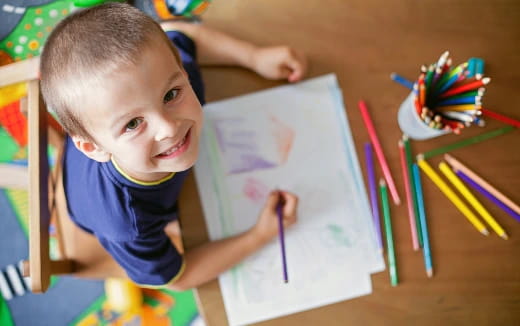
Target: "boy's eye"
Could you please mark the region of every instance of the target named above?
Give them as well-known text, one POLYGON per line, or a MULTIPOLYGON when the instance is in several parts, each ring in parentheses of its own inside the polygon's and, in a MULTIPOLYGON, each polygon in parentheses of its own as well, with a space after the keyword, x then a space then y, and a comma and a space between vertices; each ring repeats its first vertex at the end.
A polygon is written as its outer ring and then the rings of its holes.
POLYGON ((126 132, 134 130, 139 127, 139 126, 143 121, 143 119, 141 118, 135 118, 131 120, 130 120, 125 127, 125 130, 126 132))
POLYGON ((167 103, 171 101, 176 98, 179 92, 179 90, 177 89, 170 89, 165 95, 162 102, 167 103))

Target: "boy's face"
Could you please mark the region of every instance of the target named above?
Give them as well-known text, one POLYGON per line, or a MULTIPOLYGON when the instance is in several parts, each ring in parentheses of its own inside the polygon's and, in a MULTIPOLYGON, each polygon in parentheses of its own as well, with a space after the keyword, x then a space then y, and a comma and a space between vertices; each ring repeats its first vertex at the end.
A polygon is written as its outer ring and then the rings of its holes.
POLYGON ((138 64, 119 68, 110 74, 98 85, 93 87, 82 105, 81 116, 87 129, 95 139, 94 143, 74 139, 75 145, 88 156, 99 161, 106 161, 112 158, 127 175, 142 181, 157 181, 172 172, 183 171, 193 166, 198 155, 198 146, 203 117, 201 107, 185 72, 179 65, 169 47, 163 42, 154 41, 143 50, 138 64))

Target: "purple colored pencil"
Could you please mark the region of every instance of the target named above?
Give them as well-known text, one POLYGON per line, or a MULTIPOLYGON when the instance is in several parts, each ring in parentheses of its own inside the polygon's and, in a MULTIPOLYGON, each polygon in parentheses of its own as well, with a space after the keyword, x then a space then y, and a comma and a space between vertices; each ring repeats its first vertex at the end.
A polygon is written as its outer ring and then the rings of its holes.
POLYGON ((277 213, 278 217, 279 227, 279 237, 281 248, 282 263, 283 269, 283 278, 285 283, 288 283, 287 263, 286 261, 285 240, 284 234, 283 217, 283 202, 281 198, 280 198, 276 208, 277 213))
POLYGON ((377 243, 382 253, 383 250, 383 244, 382 237, 380 220, 378 204, 378 198, 376 180, 374 168, 373 158, 372 151, 372 146, 370 142, 366 142, 364 147, 365 151, 366 163, 368 179, 368 185, 369 189, 373 220, 376 231, 377 243))
POLYGON ((518 221, 520 222, 520 215, 511 209, 501 201, 492 194, 482 187, 472 179, 468 176, 462 172, 457 170, 456 173, 461 179, 474 189, 486 197, 499 207, 518 221))

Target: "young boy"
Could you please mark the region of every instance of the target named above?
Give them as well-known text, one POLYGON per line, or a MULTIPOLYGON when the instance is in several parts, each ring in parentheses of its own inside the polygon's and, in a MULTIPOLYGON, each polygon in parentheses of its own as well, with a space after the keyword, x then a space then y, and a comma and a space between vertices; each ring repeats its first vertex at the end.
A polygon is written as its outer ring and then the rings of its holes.
POLYGON ((286 47, 258 47, 201 26, 184 23, 164 23, 165 33, 155 21, 137 9, 126 4, 112 3, 77 12, 63 20, 50 35, 41 56, 41 87, 46 104, 54 110, 67 133, 63 163, 63 184, 70 217, 82 229, 93 234, 133 281, 143 286, 165 286, 174 290, 188 289, 213 279, 273 239, 278 232, 276 206, 279 200, 284 200, 283 214, 284 224, 289 226, 296 222, 297 196, 285 191, 271 191, 255 226, 240 235, 205 244, 181 255, 172 243, 164 228, 177 218, 176 202, 184 178, 197 159, 199 138, 203 122, 201 106, 204 102, 203 86, 196 59, 198 54, 202 62, 245 66, 268 78, 287 78, 290 82, 301 80, 306 70, 304 56, 286 47))

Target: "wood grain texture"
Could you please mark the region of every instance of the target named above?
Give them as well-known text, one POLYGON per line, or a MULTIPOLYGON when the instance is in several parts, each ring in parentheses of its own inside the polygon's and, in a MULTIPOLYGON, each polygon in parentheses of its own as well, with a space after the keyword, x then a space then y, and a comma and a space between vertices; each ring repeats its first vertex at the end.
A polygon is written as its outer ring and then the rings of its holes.
POLYGON ((29 180, 29 214, 31 217, 29 220, 29 237, 31 289, 35 293, 45 292, 50 284, 50 280, 51 270, 49 252, 49 235, 48 231, 50 222, 50 215, 48 203, 48 182, 47 177, 49 172, 49 168, 47 158, 47 139, 46 110, 40 95, 38 80, 30 80, 28 83, 28 128, 29 132, 28 136, 29 180))
MULTIPOLYGON (((262 45, 288 44, 306 52, 310 62, 309 78, 332 72, 336 73, 341 86, 358 156, 362 159, 363 143, 369 139, 356 104, 359 99, 366 99, 400 194, 404 194, 404 187, 399 167, 397 140, 402 136, 396 121, 398 107, 408 94, 407 90, 390 80, 390 72, 396 72, 411 80, 418 78, 420 64, 434 63, 443 51, 449 50, 456 65, 471 57, 482 57, 486 63, 485 73, 492 78, 483 101, 486 107, 520 120, 520 98, 516 93, 520 80, 520 2, 512 0, 485 1, 413 0, 400 1, 350 0, 309 1, 287 0, 214 1, 203 17, 205 24, 262 45)), ((423 176, 424 193, 430 233, 435 277, 428 279, 425 272, 422 254, 412 250, 405 205, 391 206, 400 282, 397 288, 390 287, 387 271, 373 276, 373 294, 257 324, 269 325, 519 325, 520 319, 520 224, 483 198, 479 197, 511 237, 506 242, 493 234, 486 238, 476 231, 432 183, 423 176)), ((490 141, 457 150, 454 154, 515 201, 520 202, 520 134, 516 131, 490 141)), ((284 82, 266 81, 251 72, 238 68, 211 67, 202 69, 209 102, 276 86, 284 82)), ((208 240, 195 183, 191 175, 181 197, 181 217, 186 247, 189 248, 208 240)), ((202 311, 210 326, 227 324, 218 282, 213 281, 197 289, 202 311)), ((426 141, 411 143, 415 154, 505 125, 488 119, 485 129, 474 127, 464 130, 460 136, 450 135, 426 141)), ((432 158, 430 162, 435 168, 441 158, 432 158)))

